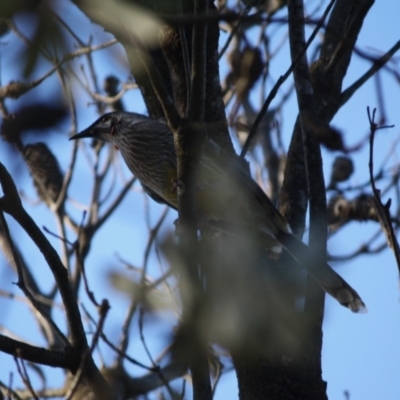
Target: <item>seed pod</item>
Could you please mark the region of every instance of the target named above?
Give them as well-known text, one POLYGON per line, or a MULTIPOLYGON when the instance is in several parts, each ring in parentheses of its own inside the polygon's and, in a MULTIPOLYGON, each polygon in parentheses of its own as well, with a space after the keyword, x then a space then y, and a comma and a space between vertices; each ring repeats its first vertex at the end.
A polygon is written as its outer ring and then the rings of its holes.
POLYGON ((334 184, 348 180, 354 171, 354 167, 353 162, 350 157, 343 156, 339 156, 335 158, 332 166, 331 177, 331 184, 334 184))
POLYGON ((332 197, 328 203, 327 214, 329 225, 340 223, 342 224, 351 221, 366 221, 370 220, 377 221, 376 211, 373 205, 372 196, 362 193, 352 200, 349 200, 340 195, 332 197))
POLYGON ((5 117, 4 116, 1 126, 1 136, 3 140, 7 142, 16 145, 20 149, 22 145, 21 138, 21 132, 16 121, 16 114, 11 114, 5 117))
POLYGON ((254 85, 261 75, 262 74, 264 65, 261 53, 259 49, 246 46, 243 50, 235 49, 229 54, 228 61, 231 67, 230 80, 236 87, 237 95, 241 100, 254 85))
MULTIPOLYGON (((104 81, 103 87, 108 96, 113 97, 117 95, 119 91, 120 81, 117 77, 111 75, 107 77, 106 77, 104 81)), ((124 107, 122 103, 121 99, 119 99, 112 104, 110 105, 114 112, 115 111, 124 111, 124 107)))
POLYGON ((347 199, 340 195, 338 195, 331 198, 328 203, 327 212, 328 224, 331 225, 335 224, 339 222, 345 222, 349 221, 352 205, 347 199))
POLYGON ((63 174, 56 158, 50 150, 47 145, 41 142, 37 142, 37 143, 25 145, 23 149, 23 156, 29 168, 34 184, 39 196, 49 207, 56 202, 61 191, 63 180, 63 174))

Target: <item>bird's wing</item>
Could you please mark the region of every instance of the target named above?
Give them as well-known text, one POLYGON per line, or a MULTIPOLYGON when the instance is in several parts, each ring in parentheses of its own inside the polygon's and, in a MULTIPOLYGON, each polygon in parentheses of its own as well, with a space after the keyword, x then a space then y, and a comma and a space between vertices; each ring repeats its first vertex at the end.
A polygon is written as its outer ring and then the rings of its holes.
POLYGON ((255 200, 253 206, 257 206, 258 208, 262 208, 262 213, 265 217, 262 222, 266 225, 267 230, 271 233, 275 235, 280 232, 291 233, 290 227, 285 219, 276 208, 266 194, 260 187, 249 175, 245 169, 236 159, 229 155, 219 146, 213 140, 207 139, 204 151, 205 157, 205 162, 210 174, 220 175, 216 179, 216 181, 225 179, 220 174, 226 174, 226 180, 229 181, 235 180, 239 186, 239 190, 244 190, 247 197, 255 200), (209 159, 206 154, 210 155, 209 159))
POLYGON ((243 190, 247 192, 247 198, 255 200, 250 202, 247 207, 257 207, 255 213, 261 216, 256 220, 261 226, 261 230, 265 227, 268 234, 272 234, 276 239, 291 255, 295 259, 303 266, 309 274, 321 287, 326 292, 332 296, 343 305, 355 312, 366 312, 366 306, 356 291, 326 263, 320 264, 315 263, 316 256, 309 247, 291 233, 290 227, 285 219, 275 207, 268 197, 237 160, 230 156, 213 141, 208 140, 205 149, 205 153, 211 155, 205 158, 204 162, 208 164, 207 168, 210 174, 226 174, 227 181, 230 182, 234 179, 239 179, 239 190, 243 190), (233 173, 234 178, 227 176, 233 173), (220 171, 220 169, 225 170, 225 172, 220 171))

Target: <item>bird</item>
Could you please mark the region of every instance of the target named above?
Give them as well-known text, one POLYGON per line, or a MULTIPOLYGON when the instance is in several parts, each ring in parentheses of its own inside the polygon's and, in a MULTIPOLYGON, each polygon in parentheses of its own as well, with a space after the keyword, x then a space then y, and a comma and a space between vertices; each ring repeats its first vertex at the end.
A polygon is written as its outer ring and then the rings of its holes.
MULTIPOLYGON (((221 226, 253 226, 263 238, 264 245, 276 255, 282 247, 292 256, 323 289, 341 304, 354 312, 366 312, 366 306, 356 291, 338 274, 326 262, 321 265, 316 265, 311 261, 316 259, 314 252, 304 243, 293 234, 287 221, 269 199, 267 195, 253 179, 238 159, 229 154, 211 139, 206 137, 199 159, 196 186, 196 198, 200 219, 211 221, 228 221, 228 224, 221 226)), ((145 192, 156 202, 163 203, 178 210, 177 163, 173 134, 166 121, 156 119, 134 112, 114 111, 104 114, 87 128, 71 137, 70 140, 92 138, 113 144, 120 152, 128 168, 140 181, 145 192)))

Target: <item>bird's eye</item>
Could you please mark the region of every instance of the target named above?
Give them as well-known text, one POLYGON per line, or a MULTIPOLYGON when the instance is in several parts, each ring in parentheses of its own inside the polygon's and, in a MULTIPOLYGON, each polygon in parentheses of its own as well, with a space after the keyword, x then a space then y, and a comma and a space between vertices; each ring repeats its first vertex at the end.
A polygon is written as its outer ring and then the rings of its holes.
POLYGON ((105 115, 101 117, 101 121, 106 129, 109 130, 109 133, 111 136, 115 136, 116 132, 116 128, 117 122, 111 115, 105 115))

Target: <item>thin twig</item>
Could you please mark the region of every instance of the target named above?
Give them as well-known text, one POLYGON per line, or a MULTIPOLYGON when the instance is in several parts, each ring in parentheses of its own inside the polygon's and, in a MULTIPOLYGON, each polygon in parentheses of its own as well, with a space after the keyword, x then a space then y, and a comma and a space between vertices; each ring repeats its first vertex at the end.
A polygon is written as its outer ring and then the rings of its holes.
MULTIPOLYGON (((192 35, 192 54, 191 77, 191 96, 188 109, 188 121, 202 123, 204 119, 205 111, 206 89, 206 84, 207 66, 206 62, 207 42, 207 35, 208 27, 206 23, 194 25, 192 35)), ((208 9, 208 1, 195 1, 195 14, 200 12, 207 13, 208 9)))
POLYGON ((342 92, 340 99, 340 106, 344 105, 363 84, 379 70, 386 65, 386 64, 400 48, 400 41, 397 41, 386 53, 379 58, 372 60, 373 64, 368 71, 367 71, 355 82, 342 92))
POLYGON ((97 308, 101 308, 101 305, 97 302, 95 298, 94 293, 91 289, 90 291, 89 283, 86 275, 83 258, 82 257, 80 251, 80 244, 78 239, 73 245, 77 262, 77 265, 80 271, 80 275, 83 277, 84 285, 86 293, 89 299, 97 308))
POLYGON ((49 325, 53 332, 55 332, 59 338, 65 346, 69 345, 68 339, 65 336, 51 318, 49 314, 44 311, 40 303, 30 291, 26 285, 25 282, 23 267, 21 264, 19 256, 13 242, 9 231, 8 226, 4 217, 3 211, 0 210, 0 226, 3 232, 4 237, 11 252, 13 259, 14 265, 16 266, 18 277, 18 281, 17 285, 22 291, 25 295, 33 307, 43 318, 49 325))
POLYGON ((89 356, 92 355, 97 345, 98 341, 101 336, 106 316, 110 308, 109 304, 107 300, 103 300, 102 304, 100 308, 100 315, 99 320, 95 334, 93 335, 92 342, 90 348, 87 348, 81 358, 80 366, 75 374, 68 391, 65 396, 65 399, 68 400, 72 399, 73 395, 75 392, 82 378, 89 356))
POLYGON ((249 134, 244 145, 240 154, 240 158, 244 158, 257 131, 259 125, 263 117, 267 111, 272 101, 275 97, 280 87, 292 73, 295 66, 298 62, 304 55, 316 36, 318 32, 324 24, 324 23, 336 0, 331 0, 326 9, 324 13, 301 52, 299 52, 293 60, 290 66, 283 76, 281 75, 269 94, 266 99, 250 130, 249 134))
POLYGON ((370 125, 370 143, 369 166, 369 170, 371 185, 374 196, 373 203, 379 220, 386 237, 388 246, 393 250, 395 257, 398 269, 400 272, 400 248, 391 221, 390 211, 391 199, 388 200, 386 204, 382 204, 380 191, 376 187, 373 172, 373 151, 375 134, 377 130, 389 128, 394 126, 378 126, 375 121, 376 108, 372 110, 372 115, 368 106, 367 109, 368 117, 370 125))
POLYGON ((231 42, 238 30, 240 26, 240 24, 243 19, 247 15, 251 8, 251 6, 246 6, 242 12, 241 12, 237 21, 235 21, 235 25, 231 28, 231 31, 228 38, 219 53, 218 59, 221 60, 222 57, 228 48, 231 42))
MULTIPOLYGON (((0 381, 0 388, 2 388, 6 390, 6 393, 3 392, 5 391, 0 391, 0 393, 1 393, 6 396, 5 399, 9 400, 13 399, 14 400, 24 400, 17 392, 12 389, 12 378, 13 376, 11 372, 10 377, 10 382, 8 386, 4 384, 4 383, 0 381)), ((31 395, 30 393, 29 391, 29 395, 31 395)))
MULTIPOLYGON (((144 254, 143 265, 141 275, 141 287, 145 290, 150 290, 156 286, 154 284, 150 287, 144 288, 146 276, 149 254, 153 244, 169 210, 166 206, 155 227, 151 229, 149 237, 144 254)), ((138 303, 136 298, 132 297, 132 300, 126 317, 122 327, 122 332, 119 349, 122 354, 126 352, 129 342, 129 331, 132 319, 135 312, 137 308, 138 303)), ((121 363, 122 357, 117 358, 117 363, 121 363)))
POLYGON ((16 356, 14 356, 15 364, 16 362, 17 369, 25 385, 28 389, 34 399, 39 400, 33 388, 28 374, 25 365, 24 360, 18 355, 16 356))
MULTIPOLYGON (((184 72, 186 85, 186 114, 187 116, 189 104, 191 96, 191 90, 190 67, 190 61, 189 56, 188 45, 186 36, 185 27, 181 25, 178 27, 179 33, 180 43, 182 51, 182 56, 184 68, 184 72)), ((182 0, 178 0, 178 14, 183 14, 182 0)))
POLYGON ((3 164, 0 163, 0 180, 4 195, 0 200, 0 207, 14 218, 30 237, 35 244, 42 253, 56 281, 65 308, 69 326, 71 331, 73 345, 79 348, 85 348, 87 344, 86 337, 83 327, 77 302, 69 280, 68 272, 62 263, 57 253, 33 220, 23 207, 14 182, 3 164))
MULTIPOLYGON (((114 351, 121 357, 134 365, 138 366, 148 371, 156 372, 154 371, 156 371, 153 367, 149 367, 133 358, 128 355, 124 352, 123 352, 118 348, 116 347, 112 341, 108 339, 104 332, 100 332, 100 338, 114 351)), ((94 319, 87 310, 85 306, 82 303, 82 307, 87 317, 96 327, 98 326, 95 320, 94 319)))
POLYGON ((164 384, 172 399, 176 398, 176 394, 170 386, 168 380, 165 378, 159 365, 156 364, 150 352, 145 339, 143 332, 143 322, 144 312, 142 307, 140 307, 139 310, 139 319, 138 321, 139 325, 139 329, 140 339, 142 343, 146 353, 149 359, 153 366, 154 371, 159 374, 160 379, 164 382, 164 384))

